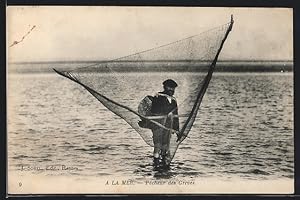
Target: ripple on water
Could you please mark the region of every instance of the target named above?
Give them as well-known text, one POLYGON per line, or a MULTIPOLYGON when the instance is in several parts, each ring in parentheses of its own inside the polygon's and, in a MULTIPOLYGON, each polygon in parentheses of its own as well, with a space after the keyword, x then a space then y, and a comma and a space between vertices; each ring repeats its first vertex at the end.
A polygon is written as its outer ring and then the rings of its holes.
MULTIPOLYGON (((79 173, 89 176, 100 176, 112 175, 157 178, 211 176, 226 177, 244 177, 248 179, 272 178, 284 177, 293 178, 293 75, 283 76, 276 74, 241 74, 227 75, 216 73, 210 87, 209 92, 205 95, 193 128, 188 138, 180 146, 168 171, 156 171, 152 165, 152 147, 148 147, 133 129, 120 119, 111 113, 80 87, 74 84, 70 84, 65 80, 55 75, 35 76, 20 76, 12 81, 9 87, 20 97, 11 108, 17 118, 8 117, 9 125, 9 143, 12 147, 9 151, 12 166, 21 162, 32 164, 39 162, 62 162, 66 161, 71 165, 81 164, 84 170, 79 173), (47 91, 41 89, 46 87, 47 91)), ((167 75, 181 82, 184 78, 194 83, 197 76, 186 73, 178 75, 174 73, 167 75)), ((149 80, 150 73, 134 76, 128 74, 128 82, 134 79, 149 80)), ((115 92, 131 101, 132 97, 128 96, 128 90, 122 89, 115 92)), ((158 82, 166 75, 162 73, 151 76, 152 82, 158 82)), ((178 87, 176 97, 181 103, 184 91, 178 87)), ((153 85, 148 85, 142 92, 159 90, 153 85)))

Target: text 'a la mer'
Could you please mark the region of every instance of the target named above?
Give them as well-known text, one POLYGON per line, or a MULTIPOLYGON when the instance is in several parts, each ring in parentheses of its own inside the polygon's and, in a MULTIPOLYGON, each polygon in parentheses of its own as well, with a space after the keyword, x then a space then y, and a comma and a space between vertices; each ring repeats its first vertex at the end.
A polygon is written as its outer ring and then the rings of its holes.
POLYGON ((107 180, 105 184, 106 185, 134 185, 134 181, 130 179, 126 180, 107 180))

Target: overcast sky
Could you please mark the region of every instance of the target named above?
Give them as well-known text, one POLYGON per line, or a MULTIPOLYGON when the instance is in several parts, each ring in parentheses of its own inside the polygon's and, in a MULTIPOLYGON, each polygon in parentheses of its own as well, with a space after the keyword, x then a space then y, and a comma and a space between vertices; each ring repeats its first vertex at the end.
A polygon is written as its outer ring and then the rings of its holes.
POLYGON ((285 8, 219 8, 163 7, 49 7, 14 7, 7 8, 7 47, 15 41, 19 41, 35 24, 36 27, 20 43, 8 48, 8 55, 9 61, 37 61, 92 60, 110 59, 123 56, 181 39, 201 32, 230 21, 230 14, 234 15, 235 23, 233 29, 228 38, 220 55, 220 59, 238 59, 293 60, 293 10, 285 8))

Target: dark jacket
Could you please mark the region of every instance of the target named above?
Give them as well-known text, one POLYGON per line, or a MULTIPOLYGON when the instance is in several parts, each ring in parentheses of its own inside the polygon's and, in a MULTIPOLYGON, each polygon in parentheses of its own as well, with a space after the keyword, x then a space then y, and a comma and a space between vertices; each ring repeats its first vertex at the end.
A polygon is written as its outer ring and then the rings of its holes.
MULTIPOLYGON (((153 97, 152 104, 151 113, 154 115, 166 115, 170 113, 171 111, 174 115, 178 115, 178 111, 177 102, 175 98, 170 96, 162 92, 160 92, 155 96, 153 97), (171 104, 169 100, 168 101, 168 97, 172 99, 171 102, 171 104)), ((179 131, 179 120, 178 116, 173 119, 172 129, 179 131)), ((165 126, 167 127, 171 127, 170 119, 168 118, 166 123, 165 126)))

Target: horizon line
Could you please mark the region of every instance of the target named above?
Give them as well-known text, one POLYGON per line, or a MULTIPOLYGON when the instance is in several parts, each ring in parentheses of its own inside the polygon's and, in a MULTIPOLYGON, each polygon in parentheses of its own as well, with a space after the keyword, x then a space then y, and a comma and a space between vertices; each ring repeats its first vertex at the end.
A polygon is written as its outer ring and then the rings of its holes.
MULTIPOLYGON (((120 60, 118 61, 106 60, 102 59, 104 60, 61 60, 53 61, 55 60, 45 61, 18 61, 6 62, 9 64, 30 64, 34 63, 38 64, 49 63, 96 63, 115 62, 190 62, 191 60, 139 60, 141 61, 135 60, 120 60)), ((264 59, 231 59, 221 59, 216 62, 292 62, 295 60, 291 59, 264 59)), ((207 62, 211 62, 208 60, 193 60, 194 61, 207 62)))

